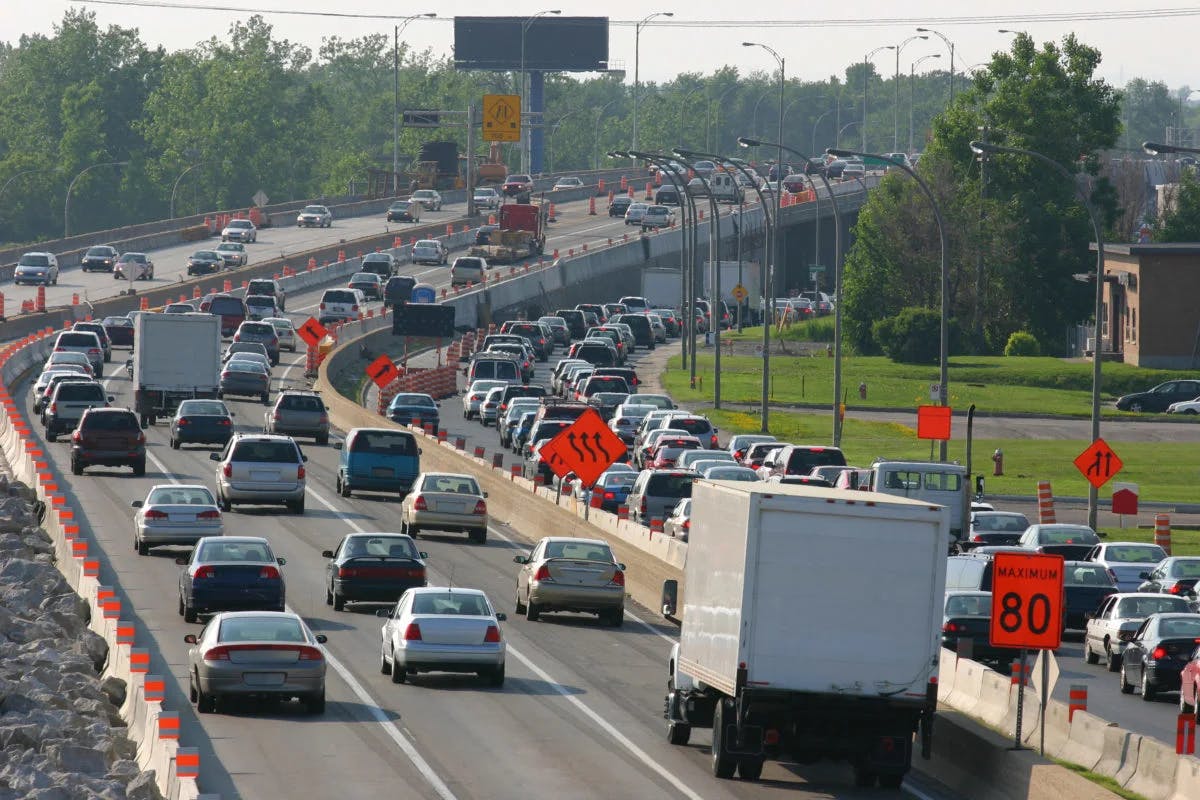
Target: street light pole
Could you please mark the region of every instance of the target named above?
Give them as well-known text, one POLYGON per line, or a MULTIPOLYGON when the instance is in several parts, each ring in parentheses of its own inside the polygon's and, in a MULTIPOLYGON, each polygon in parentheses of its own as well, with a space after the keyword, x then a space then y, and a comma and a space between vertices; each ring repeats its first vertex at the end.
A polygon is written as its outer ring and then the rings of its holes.
POLYGON ((436 17, 436 13, 430 11, 429 13, 417 14, 406 17, 398 24, 394 26, 393 67, 393 153, 392 188, 393 197, 398 195, 398 175, 399 153, 398 148, 399 126, 399 36, 411 21, 418 18, 431 18, 436 17))
POLYGON ((169 207, 169 215, 168 219, 175 219, 175 201, 177 189, 183 178, 191 171, 198 167, 216 163, 212 161, 207 161, 194 164, 186 168, 177 178, 173 185, 169 207))
POLYGON ((599 160, 598 139, 601 116, 606 109, 615 103, 621 98, 616 98, 601 106, 596 109, 596 119, 593 128, 593 169, 599 170, 599 160))
POLYGON ((721 409, 721 372, 720 331, 721 319, 718 314, 718 304, 721 303, 719 258, 720 242, 720 216, 717 201, 707 178, 699 172, 687 157, 688 150, 677 148, 672 152, 680 161, 700 179, 708 197, 710 210, 708 253, 709 257, 709 273, 708 290, 710 323, 712 327, 714 350, 714 408, 721 409))
POLYGON ((2 198, 8 188, 14 181, 23 176, 43 172, 49 172, 53 170, 39 168, 35 168, 18 172, 7 180, 0 189, 0 198, 2 198))
POLYGON ((935 58, 940 58, 941 54, 930 54, 921 57, 910 64, 910 100, 909 121, 908 152, 912 154, 914 146, 914 116, 915 94, 915 67, 927 60, 935 58))
POLYGON ((79 179, 85 174, 94 168, 106 166, 125 166, 129 164, 129 161, 115 161, 95 164, 86 167, 74 177, 68 186, 64 202, 64 238, 69 237, 70 205, 70 197, 74 186, 79 179))
MULTIPOLYGON (((835 149, 825 151, 837 157, 854 156, 877 159, 901 169, 907 173, 916 181, 930 203, 934 214, 939 234, 940 254, 941 300, 940 341, 939 354, 939 380, 940 384, 939 401, 942 406, 948 406, 948 366, 950 301, 949 294, 949 275, 947 234, 941 210, 929 186, 906 161, 892 158, 878 154, 835 149)), ((940 460, 944 462, 948 459, 948 442, 942 439, 940 446, 940 460)))
MULTIPOLYGON (((781 201, 783 173, 783 158, 784 148, 782 143, 784 131, 783 121, 785 82, 785 60, 779 53, 765 44, 752 42, 743 42, 743 47, 758 47, 768 52, 776 59, 779 69, 779 105, 780 111, 777 136, 776 184, 774 188, 775 214, 774 239, 771 262, 771 273, 760 275, 764 302, 770 312, 774 311, 774 285, 775 277, 779 270, 782 251, 781 201)), ((769 411, 770 369, 769 346, 770 316, 764 315, 763 326, 763 368, 761 390, 761 433, 769 432, 769 411)), ((766 273, 766 259, 762 270, 766 273)), ((739 145, 743 141, 739 137, 739 145)))
POLYGON ((527 76, 525 67, 526 61, 526 34, 531 24, 540 16, 561 14, 561 9, 538 11, 523 21, 521 31, 520 72, 521 98, 521 117, 520 124, 521 140, 522 172, 530 175, 531 143, 531 134, 527 127, 528 102, 527 76))
MULTIPOLYGON (((712 149, 720 149, 718 138, 719 134, 720 111, 725 98, 730 92, 739 89, 739 85, 736 83, 726 88, 727 89, 718 96, 712 127, 712 149)), ((708 143, 709 139, 706 133, 706 150, 709 146, 708 143)))
POLYGON ((862 137, 862 148, 865 152, 867 148, 867 142, 868 96, 869 84, 868 80, 871 68, 870 63, 873 56, 877 53, 883 50, 895 49, 896 45, 887 45, 875 48, 866 55, 864 59, 863 84, 863 122, 861 131, 862 137))
POLYGON ((949 98, 952 103, 954 95, 955 57, 955 43, 943 34, 936 30, 923 27, 919 27, 915 29, 919 33, 926 33, 935 35, 940 38, 947 47, 949 51, 949 98))
POLYGON ((907 38, 895 47, 894 98, 894 136, 893 151, 898 151, 899 109, 900 54, 905 46, 915 40, 928 40, 928 35, 916 35, 907 38))
POLYGON ((633 125, 632 135, 633 149, 638 149, 639 145, 638 133, 639 129, 638 104, 639 99, 638 94, 640 82, 639 72, 640 62, 640 31, 653 19, 659 16, 673 17, 673 12, 654 12, 646 16, 635 25, 635 76, 633 106, 633 125))
POLYGON ((679 140, 678 147, 685 147, 684 137, 685 115, 687 100, 696 93, 705 89, 705 85, 700 85, 685 92, 681 97, 679 111, 679 127, 678 136, 679 140))

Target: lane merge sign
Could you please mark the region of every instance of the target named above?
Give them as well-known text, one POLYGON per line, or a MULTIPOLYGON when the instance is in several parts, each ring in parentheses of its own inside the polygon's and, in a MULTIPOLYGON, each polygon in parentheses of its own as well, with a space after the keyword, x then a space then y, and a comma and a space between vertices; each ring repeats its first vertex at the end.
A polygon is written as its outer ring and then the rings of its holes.
POLYGON ((1103 438, 1097 438, 1087 449, 1076 458, 1073 462, 1080 472, 1091 485, 1098 489, 1123 469, 1123 462, 1106 442, 1103 438))
POLYGON ((626 447, 619 437, 611 431, 595 410, 588 409, 571 425, 541 447, 540 457, 558 477, 562 478, 573 472, 587 487, 592 487, 603 472, 626 455, 626 447))
POLYGON ((1064 558, 1060 555, 1033 553, 1028 555, 1015 553, 996 553, 993 560, 992 605, 990 632, 990 642, 993 647, 1040 649, 1056 649, 1061 645, 1064 595, 1064 558))

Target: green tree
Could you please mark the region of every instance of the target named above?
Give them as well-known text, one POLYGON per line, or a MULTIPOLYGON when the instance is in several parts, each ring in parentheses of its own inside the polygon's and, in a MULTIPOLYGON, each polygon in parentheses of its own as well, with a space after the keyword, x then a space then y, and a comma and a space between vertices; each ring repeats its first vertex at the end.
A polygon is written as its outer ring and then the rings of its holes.
POLYGON ((1122 93, 1122 115, 1124 123, 1124 130, 1121 141, 1124 150, 1140 152, 1141 143, 1145 141, 1163 141, 1167 127, 1178 123, 1179 103, 1172 95, 1166 84, 1160 81, 1151 82, 1141 78, 1134 78, 1127 83, 1122 93))
POLYGON ((1185 172, 1177 185, 1169 204, 1169 209, 1162 215, 1158 229, 1154 237, 1156 242, 1200 242, 1200 180, 1191 172, 1185 172))

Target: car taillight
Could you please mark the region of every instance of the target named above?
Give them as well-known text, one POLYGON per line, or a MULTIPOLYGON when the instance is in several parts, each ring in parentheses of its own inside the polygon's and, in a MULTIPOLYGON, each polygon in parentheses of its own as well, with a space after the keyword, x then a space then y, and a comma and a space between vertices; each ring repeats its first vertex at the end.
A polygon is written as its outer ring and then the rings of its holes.
POLYGON ((1166 650, 1161 646, 1154 649, 1151 654, 1151 659, 1157 660, 1165 658, 1167 654, 1166 650))
POLYGON ((233 338, 234 343, 235 342, 240 342, 240 334, 235 334, 233 338))
POLYGON ((323 660, 323 654, 319 648, 308 646, 300 646, 296 648, 298 652, 298 660, 303 661, 319 661, 323 660))
POLYGON ((1176 585, 1171 586, 1168 592, 1172 594, 1182 594, 1185 590, 1178 584, 1174 584, 1176 585))
POLYGON ((718 444, 718 437, 715 433, 711 435, 710 440, 712 447, 716 447, 718 444))
POLYGON ((338 577, 343 578, 356 577, 358 573, 357 569, 348 567, 338 567, 338 577))
POLYGON ((609 584, 612 585, 624 587, 625 585, 625 580, 623 570, 617 569, 610 580, 609 584))
POLYGON ((616 499, 615 493, 611 491, 605 491, 603 495, 603 499, 608 500, 612 500, 616 499))
POLYGON ((61 347, 56 347, 54 352, 65 352, 67 348, 61 347))
POLYGON ((177 420, 177 425, 181 427, 190 424, 190 419, 184 417, 177 420))
POLYGON ((231 420, 227 418, 223 418, 219 420, 218 424, 224 426, 231 426, 231 420))
POLYGON ((223 660, 228 661, 230 657, 229 658, 230 647, 222 645, 212 648, 205 652, 204 656, 204 660, 209 661, 223 660))
POLYGON ((684 531, 690 531, 690 518, 685 519, 681 526, 684 531))
POLYGON ((357 304, 353 304, 351 309, 353 312, 357 312, 359 310, 359 306, 357 304))
POLYGON ((302 464, 297 466, 297 480, 304 480, 306 477, 306 469, 302 464))
POLYGON ((263 579, 271 579, 276 580, 280 578, 280 573, 276 567, 267 565, 261 568, 258 578, 263 579))
POLYGON ((57 412, 57 403, 55 402, 50 405, 50 413, 53 414, 57 412))
POLYGON ((473 514, 478 515, 486 514, 488 509, 484 500, 478 500, 476 504, 474 509, 473 514))
POLYGON ((329 418, 327 414, 322 414, 319 418, 319 424, 328 424, 329 418))
POLYGON ((203 520, 220 519, 221 515, 219 511, 215 510, 207 510, 196 515, 197 520, 203 520))
POLYGON ((428 510, 427 503, 423 496, 418 495, 414 500, 414 510, 421 511, 428 510))
POLYGON ((81 443, 83 439, 82 434, 77 430, 72 433, 72 441, 75 443, 81 443))
POLYGON ((949 633, 953 633, 958 632, 960 626, 953 622, 948 622, 943 625, 943 632, 949 633))
POLYGON ((735 459, 740 461, 743 457, 745 453, 745 450, 739 450, 734 452, 735 459))
POLYGON ((215 577, 215 570, 211 565, 206 565, 198 568, 193 575, 193 580, 201 580, 215 577))
POLYGON ((279 421, 282 417, 282 413, 278 410, 277 410, 273 412, 272 416, 274 420, 279 421))
POLYGON ((228 371, 223 371, 220 377, 223 379, 228 378, 230 374, 228 371))
POLYGON ((326 304, 322 301, 319 305, 319 310, 323 310, 322 311, 326 309, 326 304))
POLYGON ((485 643, 501 643, 501 635, 498 626, 494 625, 489 625, 484 640, 485 643))
POLYGON ((232 477, 232 463, 226 463, 223 468, 223 475, 228 478, 228 477, 232 477))
POLYGON ((414 623, 409 623, 404 632, 403 638, 408 641, 418 641, 422 640, 421 630, 418 623, 412 622, 414 623))
POLYGON ((644 496, 641 501, 639 510, 641 515, 645 516, 648 512, 648 505, 647 500, 644 496))
POLYGON ((539 568, 535 574, 533 580, 537 582, 553 581, 548 566, 544 564, 539 567, 539 568))
POLYGON ((169 514, 158 510, 152 509, 147 511, 143 514, 145 519, 167 519, 169 514))

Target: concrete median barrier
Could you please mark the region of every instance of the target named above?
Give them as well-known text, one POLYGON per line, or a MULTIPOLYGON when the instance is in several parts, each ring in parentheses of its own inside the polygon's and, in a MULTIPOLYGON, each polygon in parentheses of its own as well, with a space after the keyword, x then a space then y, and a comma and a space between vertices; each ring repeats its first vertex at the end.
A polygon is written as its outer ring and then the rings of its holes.
POLYGON ((1168 800, 1175 791, 1176 775, 1180 760, 1173 747, 1146 737, 1139 737, 1137 766, 1132 775, 1122 783, 1123 787, 1150 800, 1168 800))
MULTIPOLYGON (((1061 752, 1061 758, 1079 764, 1089 769, 1098 769, 1105 756, 1105 749, 1111 727, 1109 722, 1085 711, 1076 711, 1069 725, 1069 736, 1061 752)), ((1119 761, 1112 762, 1119 765, 1119 761)))
POLYGON ((1131 779, 1137 768, 1142 737, 1112 725, 1106 729, 1101 757, 1095 768, 1097 772, 1113 777, 1122 786, 1131 779))
POLYGON ((1200 761, 1194 757, 1186 756, 1179 759, 1175 778, 1174 791, 1169 800, 1194 800, 1200 797, 1200 761))

